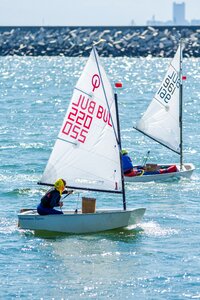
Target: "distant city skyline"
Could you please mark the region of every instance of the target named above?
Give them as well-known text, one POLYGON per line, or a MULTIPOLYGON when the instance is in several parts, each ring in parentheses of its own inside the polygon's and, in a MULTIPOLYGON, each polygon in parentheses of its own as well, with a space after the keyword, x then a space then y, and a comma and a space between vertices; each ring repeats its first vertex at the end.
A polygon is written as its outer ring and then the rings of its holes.
POLYGON ((184 2, 185 4, 185 8, 186 20, 190 21, 200 18, 199 12, 200 4, 200 0, 184 0, 180 1, 176 0, 125 0, 121 1, 117 0, 103 0, 99 1, 89 0, 31 0, 0 0, 0 26, 31 26, 35 25, 40 26, 46 26, 50 25, 55 26, 112 26, 128 26, 132 24, 137 25, 146 25, 147 21, 152 19, 153 15, 156 21, 157 20, 164 22, 172 19, 172 12, 173 2, 179 3, 184 2))
POLYGON ((155 15, 154 17, 153 15, 151 20, 147 20, 147 25, 155 26, 158 25, 158 26, 161 25, 200 25, 200 19, 193 19, 189 21, 187 20, 186 15, 186 9, 187 9, 184 1, 182 2, 180 2, 174 1, 172 5, 172 15, 171 19, 166 21, 156 20, 155 15))

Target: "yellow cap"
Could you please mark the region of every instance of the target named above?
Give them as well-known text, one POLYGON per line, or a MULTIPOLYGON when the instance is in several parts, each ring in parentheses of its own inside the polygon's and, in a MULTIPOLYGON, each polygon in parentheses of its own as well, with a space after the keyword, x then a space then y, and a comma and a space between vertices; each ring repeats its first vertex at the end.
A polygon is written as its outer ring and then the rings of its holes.
POLYGON ((56 189, 57 190, 61 193, 59 194, 62 195, 62 193, 65 187, 66 182, 62 179, 61 178, 57 180, 56 181, 54 184, 54 185, 56 189))
POLYGON ((128 154, 128 151, 126 149, 122 149, 121 152, 122 155, 128 154))

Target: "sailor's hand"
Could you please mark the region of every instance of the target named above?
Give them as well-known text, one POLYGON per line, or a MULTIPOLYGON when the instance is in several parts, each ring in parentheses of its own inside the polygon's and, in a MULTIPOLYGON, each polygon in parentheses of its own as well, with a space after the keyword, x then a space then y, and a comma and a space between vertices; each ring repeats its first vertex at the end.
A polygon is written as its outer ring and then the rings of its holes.
POLYGON ((68 195, 73 193, 73 190, 65 190, 61 193, 64 194, 68 194, 68 195))
POLYGON ((63 206, 63 202, 61 200, 59 203, 60 208, 61 207, 63 206))
POLYGON ((67 194, 71 194, 75 191, 71 190, 66 191, 69 193, 67 194))

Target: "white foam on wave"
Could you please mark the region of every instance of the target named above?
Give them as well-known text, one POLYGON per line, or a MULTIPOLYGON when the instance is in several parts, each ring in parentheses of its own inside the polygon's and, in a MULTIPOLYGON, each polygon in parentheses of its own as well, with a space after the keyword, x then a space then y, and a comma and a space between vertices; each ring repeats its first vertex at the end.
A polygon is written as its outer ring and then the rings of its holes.
POLYGON ((45 147, 46 146, 42 143, 20 143, 16 145, 6 145, 0 146, 0 149, 3 150, 13 149, 17 148, 28 149, 44 149, 45 147))
POLYGON ((0 183, 1 181, 4 182, 28 182, 26 181, 31 182, 37 182, 38 180, 38 176, 35 174, 28 175, 26 174, 20 174, 16 173, 14 174, 0 174, 0 183))
POLYGON ((0 146, 1 151, 2 150, 6 150, 4 149, 8 150, 6 149, 12 149, 17 148, 17 145, 8 145, 6 146, 0 146))
POLYGON ((17 230, 17 225, 15 220, 12 221, 12 222, 6 218, 0 218, 0 232, 1 236, 3 234, 7 235, 5 234, 11 234, 17 230))
POLYGON ((145 234, 149 236, 155 236, 159 237, 172 235, 180 233, 179 232, 179 230, 171 228, 163 228, 157 223, 153 221, 148 222, 142 223, 141 222, 140 226, 144 233, 145 234))

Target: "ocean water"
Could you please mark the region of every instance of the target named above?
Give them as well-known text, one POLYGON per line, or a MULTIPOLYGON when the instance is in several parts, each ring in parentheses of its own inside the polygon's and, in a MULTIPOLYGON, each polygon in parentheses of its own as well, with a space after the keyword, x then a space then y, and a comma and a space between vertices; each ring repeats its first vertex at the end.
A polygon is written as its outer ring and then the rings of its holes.
MULTIPOLYGON (((17 212, 24 207, 35 207, 46 188, 37 185, 45 166, 59 130, 75 84, 86 62, 86 58, 48 57, 0 57, 0 101, 1 105, 0 138, 0 281, 0 299, 138 299, 165 300, 200 299, 200 185, 199 163, 200 141, 199 119, 200 115, 200 59, 184 59, 183 69, 187 79, 184 83, 183 127, 184 153, 184 161, 195 163, 196 169, 191 179, 161 183, 126 184, 127 203, 128 207, 147 207, 144 219, 138 228, 95 234, 77 235, 38 236, 31 232, 24 232, 17 228, 17 212)), ((132 127, 148 105, 166 71, 170 60, 161 58, 101 58, 112 83, 119 81, 123 81, 123 88, 118 91, 118 96, 122 141, 122 145, 129 150, 135 163, 141 163, 146 153, 150 149, 149 162, 163 163, 178 162, 179 158, 176 154, 136 132, 132 127)), ((122 207, 121 198, 106 194, 97 194, 97 207, 122 207)), ((74 209, 80 206, 82 193, 77 193, 65 200, 65 206, 74 209)))

